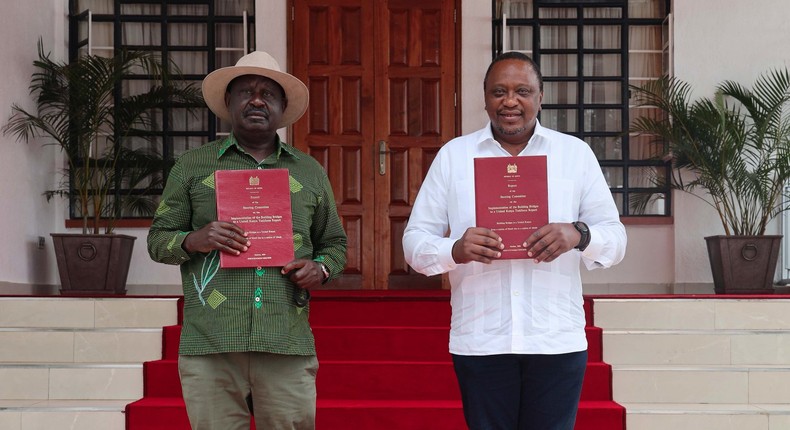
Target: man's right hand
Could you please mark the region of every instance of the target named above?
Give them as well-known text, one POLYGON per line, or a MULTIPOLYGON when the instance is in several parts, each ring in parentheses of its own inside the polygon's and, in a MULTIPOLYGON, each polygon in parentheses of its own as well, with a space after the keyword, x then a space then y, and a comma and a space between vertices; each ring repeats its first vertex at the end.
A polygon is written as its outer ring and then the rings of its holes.
POLYGON ((189 233, 184 240, 182 246, 187 253, 207 253, 213 250, 218 250, 236 255, 246 251, 250 245, 246 232, 235 224, 221 221, 213 221, 200 229, 189 233))
POLYGON ((501 251, 504 247, 500 236, 491 230, 486 228, 476 227, 470 227, 464 233, 461 238, 454 243, 452 250, 452 257, 457 264, 461 264, 475 261, 488 264, 501 256, 501 251))

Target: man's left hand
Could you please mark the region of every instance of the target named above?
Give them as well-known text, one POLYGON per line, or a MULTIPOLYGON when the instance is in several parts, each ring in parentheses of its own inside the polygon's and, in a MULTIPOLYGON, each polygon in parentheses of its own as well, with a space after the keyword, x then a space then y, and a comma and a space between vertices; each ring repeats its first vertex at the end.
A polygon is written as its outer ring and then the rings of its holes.
POLYGON ((286 276, 300 288, 305 289, 310 289, 318 287, 324 282, 324 274, 322 269, 318 262, 306 259, 296 259, 286 264, 282 269, 281 273, 286 276))
POLYGON ((529 257, 534 259, 535 263, 544 262, 551 262, 561 255, 577 246, 582 236, 571 223, 551 223, 542 227, 535 232, 524 242, 523 246, 527 249, 529 257))

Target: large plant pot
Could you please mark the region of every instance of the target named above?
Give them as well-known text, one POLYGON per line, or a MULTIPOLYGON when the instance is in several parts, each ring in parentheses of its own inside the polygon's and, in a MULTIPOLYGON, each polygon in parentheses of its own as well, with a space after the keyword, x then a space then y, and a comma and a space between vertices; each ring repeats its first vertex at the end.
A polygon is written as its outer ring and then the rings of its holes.
POLYGON ((122 295, 126 293, 125 289, 135 237, 126 235, 110 234, 52 234, 61 284, 61 295, 122 295))
POLYGON ((782 235, 765 235, 763 236, 715 236, 705 237, 714 281, 714 289, 717 294, 770 294, 774 292, 773 284, 782 235))

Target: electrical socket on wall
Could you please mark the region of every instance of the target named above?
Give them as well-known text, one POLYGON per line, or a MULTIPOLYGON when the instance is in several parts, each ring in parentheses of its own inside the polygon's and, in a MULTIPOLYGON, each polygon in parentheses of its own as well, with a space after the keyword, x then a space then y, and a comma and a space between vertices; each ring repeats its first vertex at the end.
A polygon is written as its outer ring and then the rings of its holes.
POLYGON ((45 245, 45 237, 41 236, 39 236, 38 239, 38 243, 37 245, 38 249, 44 249, 45 245))

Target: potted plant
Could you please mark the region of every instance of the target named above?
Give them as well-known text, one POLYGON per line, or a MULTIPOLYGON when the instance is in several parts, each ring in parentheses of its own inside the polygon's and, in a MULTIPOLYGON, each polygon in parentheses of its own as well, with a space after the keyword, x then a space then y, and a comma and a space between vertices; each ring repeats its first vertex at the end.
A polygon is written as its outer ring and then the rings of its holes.
POLYGON ((25 143, 34 138, 44 138, 44 144, 57 146, 65 156, 66 166, 58 188, 44 192, 48 201, 57 196, 68 198, 73 209, 82 218, 82 234, 52 234, 63 294, 124 294, 130 259, 135 237, 113 233, 116 219, 126 214, 140 216, 152 215, 157 203, 149 191, 162 186, 164 161, 149 142, 158 109, 166 103, 177 103, 189 107, 202 105, 199 89, 189 85, 176 85, 177 72, 171 74, 152 53, 122 51, 111 57, 84 55, 70 62, 59 62, 52 60, 39 41, 36 68, 31 80, 30 89, 37 108, 29 111, 16 104, 12 105, 12 114, 2 131, 25 143), (145 76, 150 84, 142 91, 132 94, 122 94, 122 82, 133 74, 145 76))
POLYGON ((790 72, 777 68, 760 75, 751 89, 732 81, 726 81, 718 85, 712 98, 691 99, 691 85, 680 80, 666 77, 632 89, 637 105, 658 108, 659 117, 641 116, 632 122, 631 131, 656 136, 663 144, 662 158, 672 162, 670 178, 653 178, 661 185, 691 193, 713 207, 720 218, 725 234, 706 238, 716 293, 772 293, 781 236, 765 234, 768 223, 788 208, 783 202, 784 187, 790 178, 790 72))

